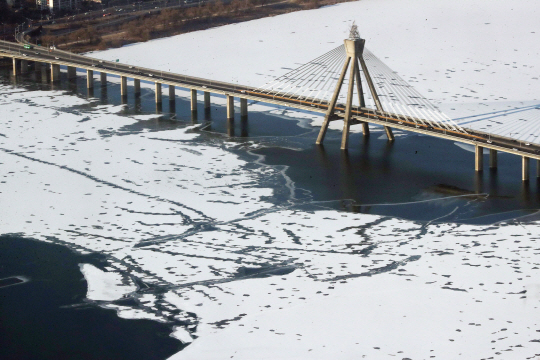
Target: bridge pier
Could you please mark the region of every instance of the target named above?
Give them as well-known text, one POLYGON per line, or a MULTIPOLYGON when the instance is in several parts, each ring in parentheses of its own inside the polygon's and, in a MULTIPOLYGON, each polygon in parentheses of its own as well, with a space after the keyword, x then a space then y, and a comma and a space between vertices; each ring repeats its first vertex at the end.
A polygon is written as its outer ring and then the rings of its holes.
POLYGON ((121 76, 121 96, 123 97, 127 97, 128 93, 127 84, 127 77, 125 76, 121 76))
POLYGON ((497 167, 497 150, 491 149, 490 148, 489 155, 489 167, 492 169, 496 169, 497 167))
POLYGON ((21 74, 25 74, 28 73, 28 61, 26 60, 22 60, 20 61, 21 69, 21 74))
POLYGON ((385 131, 388 139, 388 141, 394 141, 395 139, 395 137, 394 136, 391 128, 387 126, 384 126, 385 131))
POLYGON ((351 56, 352 60, 348 88, 343 127, 342 133, 341 150, 348 150, 349 135, 350 131, 352 106, 354 86, 358 64, 356 60, 355 49, 356 51, 356 45, 353 41, 353 48, 349 49, 346 45, 347 55, 351 56))
POLYGON ((54 64, 51 63, 51 82, 56 82, 60 81, 60 65, 54 64))
POLYGON ((175 92, 175 86, 173 85, 169 85, 169 113, 176 113, 176 109, 175 92))
POLYGON ((240 136, 243 137, 247 137, 249 136, 248 123, 247 115, 241 118, 241 132, 240 136))
POLYGON ((347 56, 347 58, 341 72, 340 77, 337 84, 331 100, 329 104, 328 109, 325 115, 316 143, 317 145, 321 145, 323 143, 329 124, 330 120, 334 115, 335 108, 338 96, 345 77, 346 75, 346 71, 349 65, 351 58, 347 56))
POLYGON ((134 89, 135 97, 139 97, 141 93, 140 80, 141 79, 134 79, 134 89))
POLYGON ((234 96, 226 94, 226 99, 227 115, 227 119, 233 119, 234 121, 234 96))
POLYGON ((191 97, 191 111, 192 113, 196 113, 197 111, 197 92, 195 89, 191 89, 190 91, 191 97))
POLYGON ((162 88, 161 83, 156 82, 155 85, 155 100, 156 104, 161 104, 162 102, 162 88))
POLYGON ((47 83, 48 81, 48 73, 49 69, 48 68, 48 64, 46 63, 41 63, 41 79, 42 83, 47 83))
POLYGON ((107 73, 105 72, 100 72, 100 81, 101 87, 106 87, 107 85, 107 73))
POLYGON ((72 80, 76 78, 76 67, 67 66, 67 76, 69 80, 72 80))
POLYGON ((14 58, 12 58, 13 62, 13 76, 17 76, 19 73, 18 63, 18 59, 14 58))
POLYGON ((94 85, 93 70, 87 70, 87 89, 93 89, 94 85))
POLYGON ((475 145, 475 171, 478 172, 482 172, 483 170, 483 147, 478 145, 475 145))
POLYGON ((211 106, 210 97, 210 92, 206 92, 205 90, 204 95, 204 107, 205 111, 208 110, 210 110, 211 106))
POLYGON ((105 104, 108 102, 108 89, 106 85, 106 83, 101 83, 101 87, 100 98, 101 102, 105 104))
POLYGON ((120 79, 120 84, 121 90, 120 88, 121 96, 121 103, 123 104, 127 104, 128 91, 127 84, 127 77, 125 76, 121 76, 120 79))
POLYGON ((367 122, 363 122, 362 125, 363 135, 366 136, 370 136, 370 131, 369 126, 367 122))
POLYGON ((227 121, 227 133, 229 137, 233 137, 235 136, 234 119, 235 118, 228 118, 227 121))
MULTIPOLYGON (((364 74, 368 86, 378 112, 383 112, 384 110, 380 101, 367 67, 363 58, 363 53, 365 40, 360 38, 357 31, 355 35, 351 30, 351 38, 344 40, 346 58, 342 70, 330 102, 329 102, 327 111, 317 139, 315 144, 320 145, 324 140, 330 121, 340 118, 335 113, 337 99, 340 93, 347 71, 350 65, 350 72, 344 118, 344 123, 342 133, 341 150, 348 150, 349 135, 352 118, 352 107, 355 84, 360 107, 365 108, 365 100, 363 94, 361 77, 360 76, 360 66, 364 74)), ((395 140, 391 127, 384 126, 387 137, 390 142, 395 140)), ((370 133, 368 123, 360 121, 363 127, 363 134, 368 137, 370 133)))
POLYGON ((525 156, 522 156, 522 181, 529 181, 529 170, 530 158, 525 156))
MULTIPOLYGON (((375 103, 377 110, 382 112, 384 110, 380 101, 367 67, 363 58, 362 51, 363 53, 363 47, 364 43, 362 43, 362 49, 360 52, 360 56, 356 56, 355 63, 357 58, 360 63, 360 65, 364 74, 369 88, 375 103)), ((389 142, 396 140, 390 127, 384 126, 385 131, 389 142)), ((359 71, 357 70, 358 75, 355 76, 360 81, 359 71)), ((350 39, 345 41, 351 41, 350 39)), ((366 42, 363 39, 362 42, 366 42)))
POLYGON ((244 98, 240 98, 240 104, 241 118, 247 118, 248 114, 248 108, 247 99, 244 98))

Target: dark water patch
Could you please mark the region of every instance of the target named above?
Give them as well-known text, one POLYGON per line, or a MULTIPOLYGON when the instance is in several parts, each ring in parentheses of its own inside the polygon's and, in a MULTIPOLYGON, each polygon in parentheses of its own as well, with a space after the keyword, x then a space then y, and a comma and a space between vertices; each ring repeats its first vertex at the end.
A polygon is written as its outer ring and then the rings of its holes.
POLYGON ((265 157, 263 163, 275 166, 287 166, 287 174, 296 187, 308 190, 314 203, 342 199, 339 203, 327 204, 331 208, 348 211, 404 218, 410 220, 477 223, 489 223, 483 216, 491 215, 494 222, 520 215, 519 211, 540 209, 540 187, 537 182, 521 183, 521 158, 509 154, 499 153, 499 171, 474 172, 474 154, 457 146, 453 142, 426 136, 409 135, 396 138, 395 143, 390 143, 373 132, 371 138, 365 138, 360 134, 351 134, 349 152, 340 151, 340 131, 329 131, 324 147, 314 145, 315 138, 296 138, 299 144, 303 144, 300 150, 277 146, 266 147, 253 151, 265 157))
POLYGON ((477 195, 474 191, 466 189, 462 189, 456 186, 444 184, 438 184, 428 189, 428 191, 432 191, 435 193, 439 193, 444 195, 455 196, 460 196, 469 195, 473 196, 473 197, 477 195))
POLYGON ((467 290, 459 288, 455 288, 446 286, 444 286, 440 288, 445 289, 456 291, 467 292, 467 290))
POLYGON ((268 265, 270 266, 252 267, 247 267, 243 266, 238 269, 234 277, 243 278, 247 277, 254 278, 263 278, 267 277, 274 276, 286 275, 292 273, 297 268, 292 265, 287 265, 283 266, 279 265, 268 265))
POLYGON ((369 276, 369 277, 388 272, 397 269, 402 266, 404 266, 409 262, 420 260, 421 256, 419 255, 413 255, 401 261, 393 261, 388 264, 381 267, 375 268, 365 272, 356 274, 341 275, 328 279, 322 281, 337 281, 360 277, 369 276))
POLYGON ((88 285, 79 269, 79 263, 90 263, 98 267, 103 265, 103 258, 98 255, 79 255, 62 246, 30 240, 17 236, 0 236, 0 278, 26 277, 32 280, 18 285, 0 288, 0 358, 4 360, 47 359, 165 359, 183 348, 182 344, 169 336, 172 330, 170 326, 149 320, 128 320, 119 318, 114 310, 107 310, 87 304, 87 306, 71 306, 75 304, 84 304, 88 285))
POLYGON ((210 323, 210 325, 213 325, 218 328, 222 329, 229 325, 232 322, 241 320, 243 317, 247 315, 248 314, 240 314, 240 315, 235 317, 231 319, 225 319, 218 321, 214 323, 210 323))

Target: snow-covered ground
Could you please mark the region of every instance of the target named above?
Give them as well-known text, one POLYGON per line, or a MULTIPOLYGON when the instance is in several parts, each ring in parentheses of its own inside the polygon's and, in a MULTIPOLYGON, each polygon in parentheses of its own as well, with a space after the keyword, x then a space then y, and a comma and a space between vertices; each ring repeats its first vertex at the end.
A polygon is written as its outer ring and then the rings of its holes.
MULTIPOLYGON (((80 264, 89 283, 88 300, 117 310, 125 318, 148 318, 177 325, 172 335, 189 345, 172 359, 317 359, 398 358, 533 359, 540 356, 540 282, 537 275, 540 264, 540 224, 522 219, 486 226, 413 222, 381 216, 338 212, 317 204, 301 207, 294 198, 294 188, 282 168, 266 166, 238 157, 230 149, 258 147, 257 141, 242 145, 217 136, 205 141, 191 126, 165 131, 133 130, 131 125, 154 116, 122 116, 120 106, 88 106, 88 101, 55 91, 28 91, 5 85, 0 87, 0 234, 15 233, 67 245, 78 251, 99 251, 108 257, 106 269, 80 264), (277 189, 287 189, 289 200, 278 204, 269 200, 277 189), (109 302, 123 295, 135 298, 139 306, 117 305, 109 302)), ((103 52, 94 56, 192 75, 257 86, 335 47, 346 35, 350 21, 356 20, 371 50, 451 114, 469 116, 537 100, 537 37, 540 33, 535 2, 364 0, 178 36, 103 52)))

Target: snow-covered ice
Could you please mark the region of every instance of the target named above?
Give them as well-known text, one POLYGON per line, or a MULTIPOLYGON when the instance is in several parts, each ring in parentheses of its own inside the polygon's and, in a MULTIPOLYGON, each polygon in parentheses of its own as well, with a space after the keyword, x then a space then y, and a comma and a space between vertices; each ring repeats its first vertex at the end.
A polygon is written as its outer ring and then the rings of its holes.
MULTIPOLYGON (((532 359, 540 355, 540 283, 537 275, 540 265, 540 224, 525 218, 484 226, 416 222, 376 215, 347 213, 298 203, 292 196, 284 202, 269 201, 278 190, 294 195, 294 185, 283 170, 237 155, 237 143, 217 136, 205 141, 196 126, 185 126, 166 131, 134 130, 129 126, 152 117, 123 115, 121 106, 104 106, 57 91, 28 91, 0 84, 0 212, 0 234, 14 233, 66 245, 79 252, 100 251, 107 259, 106 270, 81 264, 89 286, 87 299, 116 310, 121 317, 150 319, 173 324, 172 336, 189 345, 172 359, 240 359, 457 358, 532 359), (130 296, 138 305, 117 305, 112 300, 130 296)), ((537 100, 537 37, 540 33, 535 2, 364 0, 202 31, 94 54, 100 57, 198 76, 257 86, 332 48, 346 35, 348 22, 356 20, 371 50, 446 111, 464 117, 537 100)), ((317 125, 320 116, 290 112, 304 126, 317 125)), ((247 150, 261 146, 256 142, 242 144, 247 150)), ((255 103, 260 111, 278 111, 255 103)))
POLYGON ((110 301, 119 299, 128 294, 136 290, 136 287, 131 284, 125 285, 122 281, 122 277, 120 273, 103 271, 90 264, 80 264, 80 268, 87 282, 87 299, 92 300, 110 301))

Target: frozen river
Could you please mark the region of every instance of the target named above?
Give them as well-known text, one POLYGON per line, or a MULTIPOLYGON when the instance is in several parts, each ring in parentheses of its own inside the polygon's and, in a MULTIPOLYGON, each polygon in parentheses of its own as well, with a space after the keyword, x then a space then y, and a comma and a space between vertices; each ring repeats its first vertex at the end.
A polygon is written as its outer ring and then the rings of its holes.
MULTIPOLYGON (((50 322, 68 328, 80 308, 95 311, 95 323, 81 332, 64 331, 74 337, 126 327, 135 342, 160 349, 159 357, 178 359, 243 359, 458 358, 526 359, 540 354, 539 300, 540 233, 537 211, 540 199, 536 181, 524 186, 520 180, 520 162, 511 155, 499 154, 499 171, 474 174, 472 149, 429 137, 397 133, 395 144, 388 144, 381 129, 373 129, 369 142, 357 133, 352 135, 348 157, 339 150, 340 132, 330 130, 324 149, 314 146, 320 116, 251 104, 248 122, 236 119, 233 130, 227 126, 223 98, 213 98, 212 113, 192 120, 187 92, 177 90, 174 114, 164 96, 163 113, 155 114, 151 84, 144 85, 141 100, 121 105, 118 79, 112 78, 105 94, 97 83, 93 96, 87 99, 84 76, 76 84, 38 85, 31 77, 12 80, 5 71, 0 78, 0 233, 4 246, 24 237, 51 243, 49 250, 20 239, 29 260, 25 264, 47 262, 40 254, 57 249, 73 249, 65 258, 70 275, 55 283, 57 290, 78 281, 69 297, 48 304, 47 295, 31 297, 37 322, 50 322), (61 317, 45 316, 60 307, 68 309, 61 317), (146 330, 160 336, 138 341, 146 330)), ((19 276, 28 281, 0 289, 11 297, 0 297, 1 316, 17 324, 14 296, 23 296, 46 279, 51 266, 19 268, 16 261, 1 270, 2 277, 19 276)), ((479 103, 456 104, 437 97, 453 116, 468 116, 484 106, 479 103)), ((134 358, 128 338, 113 341, 120 349, 115 358, 134 358)), ((49 359, 61 358, 61 346, 52 340, 42 344, 49 359)), ((523 88, 512 104, 536 101, 523 88)), ((348 11, 364 1, 319 10, 335 12, 342 6, 348 11)), ((8 347, 0 346, 0 358, 25 358, 1 352, 8 347)), ((224 34, 234 31, 237 25, 223 28, 224 34)), ((506 106, 489 103, 489 110, 506 106)), ((209 30, 209 40, 219 30, 209 30)))
MULTIPOLYGON (((356 133, 351 140, 360 144, 345 157, 338 151, 339 133, 330 133, 325 150, 312 145, 317 129, 307 127, 304 120, 253 111, 247 123, 236 120, 236 137, 229 137, 223 106, 215 105, 209 119, 194 121, 180 109, 187 109, 187 93, 177 99, 177 114, 153 114, 153 93, 146 88, 139 104, 119 105, 114 85, 109 87, 107 100, 96 90, 93 98, 85 99, 83 78, 76 87, 65 82, 54 90, 34 84, 32 79, 19 79, 16 86, 5 75, 0 90, 2 176, 0 194, 3 207, 0 233, 13 233, 69 247, 77 253, 100 253, 104 260, 95 262, 81 260, 80 267, 88 284, 86 297, 69 304, 72 308, 94 306, 115 310, 121 318, 155 320, 170 328, 179 345, 194 342, 176 357, 216 358, 217 354, 242 351, 248 359, 268 347, 268 358, 282 357, 294 350, 294 357, 303 357, 303 351, 324 358, 338 347, 350 354, 407 354, 411 357, 434 353, 459 353, 474 338, 473 354, 493 354, 508 348, 527 355, 535 347, 536 321, 534 315, 540 294, 532 275, 539 264, 533 260, 538 253, 536 215, 538 197, 535 183, 524 188, 516 175, 520 167, 502 154, 499 162, 511 170, 475 178, 470 152, 452 143, 402 133, 390 147, 380 131, 374 131, 368 142, 356 133), (394 333, 426 331, 439 343, 426 349, 394 333), (515 323, 512 336, 493 335, 510 326, 515 323), (441 163, 433 154, 457 160, 441 163), (423 161, 407 162, 408 158, 417 156, 423 161)), ((21 289, 32 284, 32 275, 6 272, 8 276, 30 276, 30 282, 1 289, 21 289)), ((106 317, 97 327, 111 323, 106 317)))

